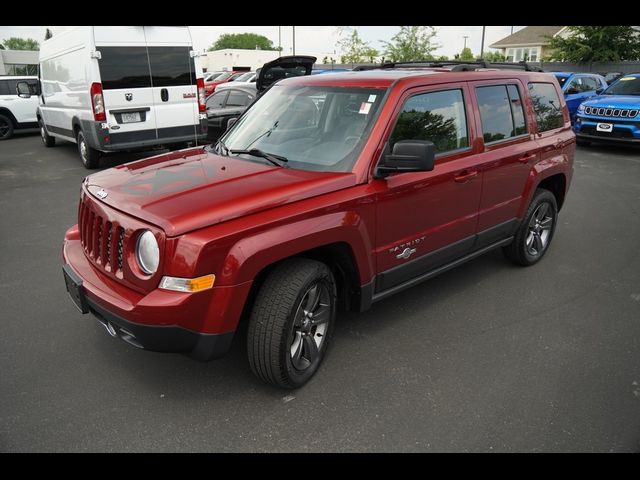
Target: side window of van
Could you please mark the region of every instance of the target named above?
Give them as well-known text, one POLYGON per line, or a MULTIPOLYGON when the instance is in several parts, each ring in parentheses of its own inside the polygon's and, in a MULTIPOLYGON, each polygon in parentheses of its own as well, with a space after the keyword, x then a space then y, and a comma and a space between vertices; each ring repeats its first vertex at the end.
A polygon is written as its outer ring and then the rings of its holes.
POLYGON ((390 138, 390 148, 398 141, 407 139, 416 140, 428 140, 434 143, 438 154, 467 147, 469 146, 467 126, 462 89, 453 89, 420 94, 410 97, 405 103, 390 138))
POLYGON ((561 105, 555 87, 550 83, 529 83, 529 92, 532 100, 537 122, 539 132, 546 131, 562 127, 564 122, 561 105))

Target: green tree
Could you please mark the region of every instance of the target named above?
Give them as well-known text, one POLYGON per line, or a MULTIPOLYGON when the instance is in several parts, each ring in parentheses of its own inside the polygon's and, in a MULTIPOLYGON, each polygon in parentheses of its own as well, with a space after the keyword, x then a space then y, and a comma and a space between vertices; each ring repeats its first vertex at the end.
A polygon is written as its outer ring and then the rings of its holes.
POLYGON ((345 27, 340 31, 348 34, 337 42, 337 46, 342 50, 341 63, 362 63, 370 60, 369 59, 377 56, 378 52, 373 48, 359 36, 357 29, 345 27))
POLYGON ((397 34, 392 37, 391 41, 381 41, 385 46, 384 54, 393 62, 428 60, 434 60, 432 52, 437 49, 439 45, 432 43, 437 32, 432 26, 402 26, 397 34))
POLYGON ((436 60, 441 61, 446 61, 450 60, 448 56, 444 55, 442 55, 436 58, 438 59, 436 60))
POLYGON ((374 63, 379 55, 379 51, 378 50, 374 48, 368 47, 363 52, 363 53, 366 58, 370 63, 374 63))
POLYGON ((565 38, 558 36, 550 38, 549 46, 551 53, 547 59, 580 63, 636 60, 640 59, 640 33, 631 26, 568 26, 569 35, 565 38))
POLYGON ((25 38, 11 37, 2 41, 4 47, 8 50, 30 50, 35 51, 39 50, 39 44, 36 40, 29 38, 25 38))
MULTIPOLYGON (((485 60, 489 62, 502 62, 506 61, 506 57, 499 52, 486 52, 485 51, 483 60, 485 60)), ((481 59, 480 56, 476 56, 477 59, 481 59)))
POLYGON ((273 42, 266 37, 265 36, 253 33, 241 33, 239 34, 224 34, 220 36, 208 50, 209 51, 228 49, 247 49, 274 50, 278 50, 278 47, 273 47, 273 42))
POLYGON ((473 54, 470 48, 469 47, 465 47, 461 52, 459 58, 464 61, 472 61, 475 59, 473 54))

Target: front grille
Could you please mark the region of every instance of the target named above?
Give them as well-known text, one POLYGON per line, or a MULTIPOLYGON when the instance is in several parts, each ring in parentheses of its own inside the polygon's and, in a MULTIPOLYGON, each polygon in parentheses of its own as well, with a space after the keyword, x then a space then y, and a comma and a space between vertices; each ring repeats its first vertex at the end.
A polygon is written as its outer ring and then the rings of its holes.
POLYGON ((107 271, 114 272, 118 270, 122 270, 123 264, 125 229, 115 222, 109 221, 95 212, 91 207, 90 202, 82 201, 80 206, 79 217, 79 224, 81 244, 88 258, 107 271))
POLYGON ((587 115, 605 116, 609 117, 630 118, 635 118, 640 111, 639 109, 622 109, 614 108, 592 107, 586 106, 583 112, 587 115))

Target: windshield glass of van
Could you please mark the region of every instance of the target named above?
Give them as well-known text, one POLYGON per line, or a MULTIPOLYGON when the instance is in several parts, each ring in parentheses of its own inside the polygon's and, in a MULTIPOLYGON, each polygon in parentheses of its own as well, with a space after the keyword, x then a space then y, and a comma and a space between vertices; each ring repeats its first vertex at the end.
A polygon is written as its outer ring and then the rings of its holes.
MULTIPOLYGON (((270 154, 288 158, 286 167, 320 171, 350 171, 368 136, 375 114, 380 108, 385 89, 328 87, 320 86, 291 87, 276 85, 264 94, 221 140, 228 150, 244 150, 257 149, 270 154)), ((242 158, 259 161, 261 160, 245 153, 242 158)))
POLYGON ((605 95, 640 95, 640 77, 625 76, 621 78, 615 83, 606 89, 603 93, 605 95))

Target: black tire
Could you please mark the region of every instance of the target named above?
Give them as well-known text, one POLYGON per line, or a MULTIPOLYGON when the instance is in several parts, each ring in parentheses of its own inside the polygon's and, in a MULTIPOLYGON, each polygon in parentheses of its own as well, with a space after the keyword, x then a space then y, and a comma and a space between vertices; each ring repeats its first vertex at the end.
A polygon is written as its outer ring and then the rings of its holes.
POLYGON ((14 127, 12 119, 4 115, 0 115, 0 140, 6 140, 12 137, 14 132, 14 127))
POLYGON ((336 284, 331 270, 323 263, 313 260, 301 258, 293 258, 285 261, 275 267, 265 280, 258 293, 251 312, 247 338, 249 363, 254 374, 265 382, 284 388, 297 388, 305 384, 317 371, 326 353, 332 333, 336 314, 336 284), (318 299, 316 310, 312 305, 309 311, 316 312, 316 317, 309 317, 305 308, 314 299, 313 294, 314 288, 318 299), (314 318, 318 320, 319 324, 314 324, 314 318))
POLYGON ((576 144, 579 146, 583 146, 587 147, 591 145, 591 143, 590 141, 578 138, 576 138, 576 144))
POLYGON ((519 227, 512 243, 502 248, 507 258, 517 265, 528 266, 535 264, 542 258, 548 249, 553 237, 557 223, 558 213, 556 198, 550 191, 543 189, 537 189, 522 222, 519 227), (546 229, 539 226, 544 224, 550 227, 545 237, 546 229), (542 219, 542 223, 536 221, 542 219), (533 219, 535 213, 536 219, 533 219))
POLYGON ((38 120, 40 131, 41 138, 45 147, 50 148, 54 146, 55 146, 56 141, 55 137, 53 137, 49 136, 46 130, 46 128, 43 121, 39 118, 38 120))
POLYGON ((99 167, 100 160, 101 154, 98 150, 91 148, 86 141, 84 134, 82 130, 78 130, 76 138, 77 140, 78 149, 83 165, 88 169, 95 169, 99 167))

